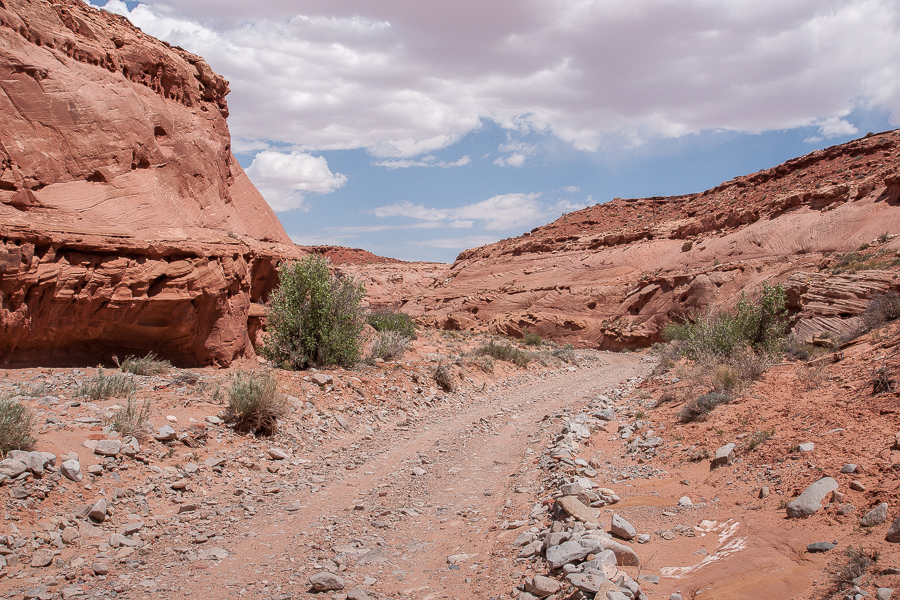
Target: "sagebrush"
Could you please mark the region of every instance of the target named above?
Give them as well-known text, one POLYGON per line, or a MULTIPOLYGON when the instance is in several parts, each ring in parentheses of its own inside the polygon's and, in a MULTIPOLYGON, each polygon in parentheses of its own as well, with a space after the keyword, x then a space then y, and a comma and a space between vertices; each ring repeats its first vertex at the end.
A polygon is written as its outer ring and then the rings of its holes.
POLYGON ((164 373, 171 369, 172 365, 170 361, 159 358, 155 353, 151 352, 143 357, 128 356, 119 366, 122 371, 136 375, 154 375, 164 373))
POLYGON ((400 359, 404 354, 410 339, 402 333, 397 331, 388 330, 386 331, 379 331, 372 342, 369 357, 371 359, 381 359, 387 361, 400 359))
POLYGON ((455 385, 450 368, 442 362, 439 362, 434 372, 433 377, 438 386, 445 391, 452 392, 455 390, 455 385))
POLYGON ((111 425, 112 429, 118 432, 124 437, 132 436, 142 441, 148 438, 147 427, 151 411, 150 400, 146 399, 142 405, 138 405, 132 398, 128 398, 126 405, 117 412, 113 417, 111 425))
POLYGON ((686 423, 700 420, 705 417, 718 406, 731 401, 732 396, 728 394, 717 392, 709 392, 699 396, 685 405, 679 414, 679 418, 682 423, 686 423))
POLYGON ((25 406, 16 401, 6 398, 0 398, 0 456, 4 456, 11 450, 31 450, 34 446, 36 439, 33 431, 34 427, 34 418, 32 412, 25 406))
POLYGON ((277 431, 278 421, 288 413, 289 405, 287 397, 278 390, 276 378, 267 373, 256 373, 236 372, 228 390, 228 406, 234 418, 236 430, 261 435, 271 435, 277 431))
POLYGON ((509 344, 499 344, 492 340, 476 349, 475 355, 485 355, 514 364, 521 367, 527 367, 532 358, 532 355, 509 344))
POLYGON ((133 394, 136 390, 136 385, 132 376, 120 373, 106 374, 103 369, 99 369, 96 375, 95 375, 79 387, 75 395, 81 397, 87 397, 94 401, 100 400, 112 397, 125 397, 133 394))
POLYGON ((365 296, 365 287, 350 277, 330 273, 326 259, 318 255, 310 255, 301 260, 284 264, 279 269, 280 284, 270 298, 266 341, 262 351, 265 357, 279 365, 294 368, 330 365, 353 366, 361 357, 362 331, 365 320, 361 304, 365 296))

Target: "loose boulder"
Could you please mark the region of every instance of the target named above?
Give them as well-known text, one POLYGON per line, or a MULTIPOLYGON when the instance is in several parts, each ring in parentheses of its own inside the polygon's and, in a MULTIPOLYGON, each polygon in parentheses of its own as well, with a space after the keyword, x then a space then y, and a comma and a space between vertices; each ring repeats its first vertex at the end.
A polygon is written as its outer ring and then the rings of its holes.
POLYGON ((804 518, 812 515, 822 507, 822 502, 829 493, 837 490, 838 486, 838 482, 834 479, 830 477, 825 477, 808 486, 804 492, 787 506, 786 511, 788 518, 804 518))

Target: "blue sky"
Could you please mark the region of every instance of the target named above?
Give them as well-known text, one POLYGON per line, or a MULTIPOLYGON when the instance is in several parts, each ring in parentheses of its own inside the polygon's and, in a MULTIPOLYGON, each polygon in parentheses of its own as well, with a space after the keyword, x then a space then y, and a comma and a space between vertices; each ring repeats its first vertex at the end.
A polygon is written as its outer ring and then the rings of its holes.
POLYGON ((297 244, 341 244, 400 259, 450 262, 463 249, 520 234, 577 208, 611 199, 696 192, 823 147, 897 126, 900 115, 900 7, 890 0, 717 0, 466 0, 423 2, 404 0, 257 0, 251 3, 226 0, 148 0, 144 3, 94 0, 94 4, 125 15, 146 32, 202 56, 231 83, 229 124, 237 157, 297 244))

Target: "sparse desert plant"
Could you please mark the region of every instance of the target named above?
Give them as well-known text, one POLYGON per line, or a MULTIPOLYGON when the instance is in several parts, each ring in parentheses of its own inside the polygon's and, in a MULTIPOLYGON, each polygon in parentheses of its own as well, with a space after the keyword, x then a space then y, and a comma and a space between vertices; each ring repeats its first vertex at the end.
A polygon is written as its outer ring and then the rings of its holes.
POLYGON ((122 397, 129 396, 136 391, 136 385, 132 376, 119 373, 115 373, 107 375, 102 368, 98 370, 97 374, 81 385, 77 390, 75 395, 81 397, 87 397, 94 401, 100 400, 112 397, 122 397))
POLYGON ((900 296, 895 292, 873 295, 868 304, 865 312, 862 316, 863 323, 868 330, 879 328, 886 323, 897 319, 900 315, 900 296))
POLYGON ((570 364, 576 362, 577 356, 573 344, 565 344, 564 346, 555 349, 551 352, 551 356, 570 364))
POLYGON ((542 337, 538 334, 530 331, 526 328, 523 328, 523 341, 526 345, 533 346, 540 346, 543 341, 542 337))
POLYGON ((434 372, 433 377, 438 386, 445 391, 452 392, 455 390, 455 386, 450 368, 440 360, 434 372))
POLYGON ((132 400, 129 396, 125 406, 118 411, 113 418, 111 425, 112 429, 118 432, 123 436, 132 436, 142 441, 148 438, 147 429, 147 425, 150 415, 150 400, 146 399, 142 406, 132 400))
POLYGON ((279 270, 280 286, 273 292, 270 302, 266 341, 262 354, 277 364, 291 368, 337 364, 350 367, 359 360, 361 352, 362 330, 364 319, 361 303, 365 295, 365 287, 352 278, 332 274, 324 257, 310 254, 302 260, 284 264, 279 270))
POLYGON ((798 381, 805 390, 810 391, 817 389, 821 386, 825 378, 826 373, 825 369, 825 365, 821 364, 816 365, 799 366, 796 371, 798 381))
POLYGON ((366 318, 366 322, 373 327, 376 331, 383 332, 393 331, 401 334, 408 339, 415 339, 416 335, 415 323, 410 316, 400 311, 387 308, 382 308, 370 312, 366 318))
POLYGON ((0 398, 0 456, 4 456, 11 450, 31 450, 36 441, 33 431, 34 423, 34 416, 27 407, 16 401, 8 398, 0 398))
POLYGON ((495 365, 495 360, 492 356, 483 355, 481 356, 476 356, 468 357, 467 364, 473 365, 486 373, 492 373, 495 365))
POLYGON ((741 381, 735 369, 731 365, 725 364, 717 364, 713 370, 712 378, 712 386, 714 391, 724 394, 730 394, 740 385, 741 381))
POLYGON ((752 435, 748 443, 748 446, 751 451, 755 451, 758 447, 770 439, 775 435, 775 429, 772 428, 767 430, 758 430, 752 435))
POLYGON ((276 378, 267 373, 256 373, 236 372, 228 390, 228 405, 236 423, 235 428, 239 431, 251 432, 257 435, 272 435, 277 430, 278 420, 287 414, 289 406, 286 396, 278 391, 276 378))
POLYGON ((850 586, 854 585, 854 581, 868 572, 878 561, 880 557, 880 552, 876 549, 866 549, 848 546, 845 552, 846 563, 838 569, 834 575, 834 581, 837 586, 850 586))
POLYGON ((370 352, 370 359, 381 359, 387 361, 402 358, 405 352, 410 339, 399 331, 387 330, 378 332, 373 340, 370 352))
POLYGON ((511 363, 521 367, 526 367, 532 358, 531 354, 515 347, 509 344, 499 344, 492 340, 476 349, 475 353, 479 355, 486 355, 491 356, 496 359, 511 363))
POLYGON ((873 394, 877 394, 894 391, 897 383, 894 377, 893 371, 887 364, 886 359, 881 366, 873 368, 873 374, 871 379, 871 383, 873 387, 873 394))
POLYGON ((150 352, 146 356, 142 357, 128 356, 119 366, 122 371, 136 375, 154 375, 164 373, 172 368, 172 364, 167 360, 159 358, 154 352, 150 352))
POLYGON ((699 396, 685 405, 679 414, 679 418, 682 423, 687 423, 699 420, 705 417, 718 406, 731 401, 732 397, 730 395, 717 392, 709 392, 699 396))

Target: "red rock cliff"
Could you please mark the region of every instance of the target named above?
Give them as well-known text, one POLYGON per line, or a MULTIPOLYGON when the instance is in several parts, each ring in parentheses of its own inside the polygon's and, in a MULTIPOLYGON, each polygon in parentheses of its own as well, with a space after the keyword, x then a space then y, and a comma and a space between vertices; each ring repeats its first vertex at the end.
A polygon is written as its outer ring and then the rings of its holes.
POLYGON ((246 329, 252 303, 261 301, 274 283, 277 257, 297 254, 280 223, 233 157, 226 120, 228 85, 201 58, 147 36, 123 18, 72 0, 0 0, 0 360, 96 359, 151 350, 184 364, 224 364, 253 352, 246 329))

